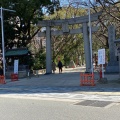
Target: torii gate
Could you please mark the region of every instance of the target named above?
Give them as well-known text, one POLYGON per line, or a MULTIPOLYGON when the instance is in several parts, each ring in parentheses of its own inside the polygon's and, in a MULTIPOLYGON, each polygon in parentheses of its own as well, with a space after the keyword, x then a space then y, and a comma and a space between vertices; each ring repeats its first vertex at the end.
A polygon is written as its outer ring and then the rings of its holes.
MULTIPOLYGON (((83 33, 84 44, 85 56, 86 68, 86 72, 90 72, 91 64, 91 59, 90 54, 91 56, 90 50, 89 35, 88 24, 89 20, 88 19, 88 15, 80 17, 78 17, 69 19, 57 20, 47 20, 39 21, 37 25, 39 27, 46 27, 46 32, 42 32, 38 33, 39 38, 40 37, 45 37, 46 35, 46 74, 48 74, 52 73, 52 56, 51 52, 52 54, 51 45, 51 36, 54 35, 63 35, 65 33, 72 34, 76 34, 83 33), (82 28, 74 29, 69 29, 69 25, 73 25, 74 24, 82 24, 83 27, 82 28), (58 30, 54 31, 50 28, 54 26, 62 26, 62 30, 58 30)), ((91 14, 91 22, 99 20, 98 19, 98 18, 101 14, 101 12, 97 13, 91 14)), ((93 32, 97 31, 97 27, 92 27, 92 32, 93 32)))

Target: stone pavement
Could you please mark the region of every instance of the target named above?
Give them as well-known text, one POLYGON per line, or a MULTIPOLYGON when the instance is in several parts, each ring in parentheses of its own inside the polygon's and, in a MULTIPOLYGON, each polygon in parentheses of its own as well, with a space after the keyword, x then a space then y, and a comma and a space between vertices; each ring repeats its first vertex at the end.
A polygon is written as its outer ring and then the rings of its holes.
POLYGON ((39 76, 34 76, 30 78, 19 79, 19 81, 11 82, 10 78, 5 81, 8 83, 4 84, 1 84, 0 87, 0 97, 22 97, 31 98, 44 99, 42 98, 49 99, 58 99, 63 100, 61 99, 70 100, 100 100, 109 101, 120 102, 120 86, 119 75, 117 74, 105 74, 105 76, 108 80, 108 83, 106 84, 102 84, 98 83, 99 75, 98 73, 95 73, 95 79, 96 85, 94 86, 80 86, 80 72, 84 72, 85 71, 85 67, 78 67, 74 68, 70 68, 64 69, 62 74, 58 74, 58 69, 55 74, 51 74, 47 75, 40 74, 39 76))

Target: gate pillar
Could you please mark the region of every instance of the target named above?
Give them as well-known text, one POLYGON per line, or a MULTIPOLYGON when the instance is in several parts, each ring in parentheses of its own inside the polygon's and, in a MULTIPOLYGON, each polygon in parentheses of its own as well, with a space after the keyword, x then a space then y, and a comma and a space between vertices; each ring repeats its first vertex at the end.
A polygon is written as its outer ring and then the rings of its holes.
POLYGON ((85 56, 86 68, 86 72, 90 72, 91 66, 91 59, 90 54, 91 56, 90 51, 90 44, 89 39, 88 28, 87 23, 83 23, 83 32, 84 46, 85 56))
POLYGON ((52 64, 52 59, 51 50, 52 52, 51 47, 51 32, 49 24, 47 27, 46 25, 46 74, 51 74, 52 72, 52 67, 51 62, 52 64))

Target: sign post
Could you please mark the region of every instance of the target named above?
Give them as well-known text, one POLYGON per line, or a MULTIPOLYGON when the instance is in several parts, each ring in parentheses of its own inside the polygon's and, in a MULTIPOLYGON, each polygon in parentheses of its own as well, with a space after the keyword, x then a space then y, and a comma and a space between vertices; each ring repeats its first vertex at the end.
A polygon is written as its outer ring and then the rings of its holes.
POLYGON ((99 49, 98 52, 98 63, 99 65, 102 64, 102 78, 104 78, 104 75, 103 64, 105 64, 105 49, 99 49))

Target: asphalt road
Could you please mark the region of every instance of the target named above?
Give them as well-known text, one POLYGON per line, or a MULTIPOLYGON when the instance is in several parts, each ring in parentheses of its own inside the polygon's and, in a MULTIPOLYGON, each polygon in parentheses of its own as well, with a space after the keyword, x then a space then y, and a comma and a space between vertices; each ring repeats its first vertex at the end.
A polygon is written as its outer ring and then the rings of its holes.
POLYGON ((62 101, 56 101, 42 100, 19 98, 8 98, 0 97, 0 119, 3 120, 119 120, 120 118, 120 103, 111 103, 104 107, 97 107, 89 105, 83 106, 84 105, 79 105, 77 104, 83 102, 81 101, 74 102, 62 101))

